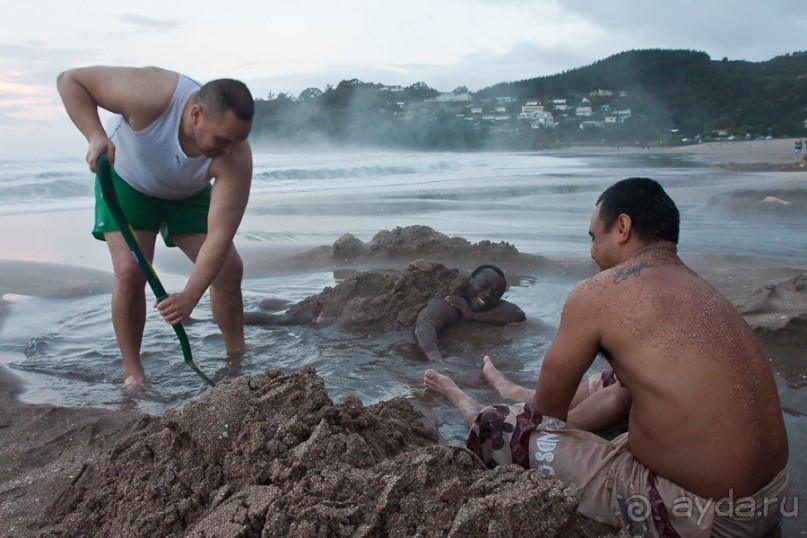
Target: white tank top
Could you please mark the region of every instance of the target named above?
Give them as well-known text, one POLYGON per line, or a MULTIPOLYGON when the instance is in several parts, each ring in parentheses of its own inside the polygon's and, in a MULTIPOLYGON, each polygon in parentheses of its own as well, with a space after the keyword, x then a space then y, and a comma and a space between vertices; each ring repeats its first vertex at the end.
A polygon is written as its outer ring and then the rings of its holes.
POLYGON ((179 142, 179 129, 184 107, 193 94, 201 87, 199 83, 181 74, 174 94, 166 110, 152 123, 143 130, 136 131, 119 115, 114 116, 107 122, 107 134, 116 147, 115 170, 133 188, 145 194, 164 199, 180 199, 187 198, 201 191, 209 181, 208 168, 213 159, 203 156, 189 158, 182 149, 179 142))

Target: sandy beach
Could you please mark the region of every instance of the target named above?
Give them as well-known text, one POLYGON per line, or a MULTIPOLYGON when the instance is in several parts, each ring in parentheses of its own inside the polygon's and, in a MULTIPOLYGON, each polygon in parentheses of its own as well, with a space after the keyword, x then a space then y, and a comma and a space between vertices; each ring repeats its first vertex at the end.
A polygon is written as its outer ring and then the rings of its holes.
MULTIPOLYGON (((536 473, 504 468, 488 471, 464 449, 442 443, 427 400, 399 397, 365 406, 357 397, 334 402, 316 370, 307 366, 291 373, 269 368, 263 373, 237 377, 208 391, 184 407, 156 416, 142 412, 26 403, 17 398, 22 389, 17 373, 0 366, 0 536, 413 536, 609 536, 617 533, 575 514, 579 495, 574 487, 536 473)), ((791 497, 807 495, 807 461, 800 449, 807 441, 807 263, 745 256, 740 253, 690 255, 684 260, 731 300, 755 332, 782 382, 782 405, 791 425, 791 497)), ((413 259, 426 258, 454 267, 485 256, 513 272, 528 274, 549 268, 579 280, 592 272, 591 262, 545 258, 498 245, 457 245, 456 238, 427 243, 414 238, 387 251, 361 242, 332 244, 270 256, 244 249, 246 273, 295 272, 314 265, 324 270, 365 269, 403 270, 413 259)), ((700 165, 730 170, 777 173, 776 179, 759 190, 744 189, 722 199, 723 209, 743 214, 807 216, 807 170, 794 156, 792 139, 705 144, 665 148, 569 148, 559 154, 676 156, 700 165)), ((80 297, 108 294, 112 287, 107 258, 99 248, 83 256, 72 266, 53 262, 67 246, 56 236, 47 251, 27 251, 11 238, 0 240, 0 252, 15 252, 14 257, 0 260, 0 337, 14 307, 13 296, 80 297)), ((807 534, 807 516, 794 515, 782 521, 782 536, 807 534)), ((49 216, 37 215, 26 229, 46 228, 49 216)), ((20 217, 0 217, 5 229, 17 229, 20 217)))

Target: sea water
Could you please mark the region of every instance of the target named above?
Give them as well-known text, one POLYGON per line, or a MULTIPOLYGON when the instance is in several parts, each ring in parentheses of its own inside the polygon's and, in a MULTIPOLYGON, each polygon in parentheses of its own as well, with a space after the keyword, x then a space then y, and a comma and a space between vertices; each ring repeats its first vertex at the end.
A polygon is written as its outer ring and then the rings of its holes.
MULTIPOLYGON (((660 158, 650 154, 615 155, 531 153, 480 153, 324 152, 320 153, 256 153, 250 203, 235 241, 245 260, 244 296, 246 309, 256 309, 261 298, 274 297, 297 301, 337 283, 345 275, 314 268, 283 274, 268 274, 258 261, 277 252, 299 252, 320 245, 329 245, 347 232, 367 243, 378 231, 419 224, 472 241, 510 242, 521 252, 561 259, 588 259, 588 223, 598 195, 614 181, 631 176, 650 176, 661 182, 680 206, 682 217, 680 249, 683 256, 706 253, 733 254, 807 262, 807 239, 803 220, 723 211, 711 201, 725 192, 757 186, 783 175, 731 172, 672 157, 660 158)), ((174 333, 150 308, 141 352, 150 387, 136 400, 127 399, 120 388, 121 363, 109 316, 109 294, 66 298, 24 297, 2 288, 11 310, 0 332, 0 361, 26 381, 22 400, 56 405, 132 408, 155 414, 184 404, 208 389, 185 363, 174 333)), ((351 394, 369 404, 395 397, 410 397, 435 408, 443 436, 455 441, 465 435, 458 416, 447 403, 422 391, 422 374, 429 365, 418 355, 409 334, 361 335, 308 327, 246 327, 248 353, 239 359, 227 359, 217 326, 209 322, 187 326, 195 364, 218 382, 273 367, 290 373, 307 364, 318 370, 335 402, 351 394)), ((68 224, 85 223, 86 233, 69 239, 69 248, 51 249, 58 263, 111 270, 103 244, 90 238, 93 201, 93 178, 81 158, 70 160, 0 162, 0 223, 46 214, 46 231, 25 231, 31 252, 68 224)), ((553 274, 512 274, 506 298, 522 307, 528 316, 527 323, 473 332, 447 331, 442 342, 467 359, 469 364, 445 366, 465 389, 483 402, 495 397, 479 376, 480 357, 489 353, 503 372, 528 386, 534 382, 573 279, 553 274)), ((176 252, 159 247, 154 265, 168 292, 183 287, 189 267, 176 252)), ((206 295, 194 315, 201 318, 210 317, 206 295)), ((17 253, 0 251, 0 258, 15 258, 17 253)))

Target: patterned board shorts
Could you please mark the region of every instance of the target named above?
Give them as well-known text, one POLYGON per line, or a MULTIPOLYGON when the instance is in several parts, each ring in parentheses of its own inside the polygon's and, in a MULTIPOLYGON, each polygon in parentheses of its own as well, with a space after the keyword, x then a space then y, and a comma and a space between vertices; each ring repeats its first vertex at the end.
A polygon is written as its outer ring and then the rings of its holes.
MULTIPOLYGON (((752 496, 741 499, 715 501, 700 497, 657 475, 635 459, 628 447, 628 433, 624 433, 610 441, 592 433, 576 429, 557 419, 544 417, 529 404, 503 405, 484 408, 471 426, 466 445, 473 452, 491 469, 501 465, 515 464, 527 469, 533 469, 577 485, 581 490, 580 513, 596 521, 626 530, 633 535, 663 536, 763 536, 778 525, 780 514, 777 510, 758 510, 762 507, 767 508, 772 499, 785 499, 787 485, 787 469, 752 496)), ((589 387, 598 390, 617 381, 605 372, 589 380, 589 387)))

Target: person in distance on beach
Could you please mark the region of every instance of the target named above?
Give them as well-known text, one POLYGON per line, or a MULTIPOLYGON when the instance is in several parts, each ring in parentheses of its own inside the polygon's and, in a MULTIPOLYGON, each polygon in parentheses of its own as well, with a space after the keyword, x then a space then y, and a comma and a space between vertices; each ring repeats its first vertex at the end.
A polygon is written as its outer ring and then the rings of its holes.
MULTIPOLYGON (((244 83, 224 78, 202 85, 181 74, 156 67, 137 68, 96 66, 69 70, 60 74, 56 84, 68 115, 90 144, 86 158, 93 173, 100 155, 109 155, 119 202, 147 259, 152 260, 158 231, 168 246, 177 246, 195 263, 184 289, 172 294, 155 306, 167 323, 174 325, 184 321, 209 287, 214 318, 221 328, 228 354, 243 353, 244 345, 241 282, 244 266, 232 242, 248 202, 252 172, 252 152, 247 138, 252 126, 254 100, 244 83), (115 114, 104 129, 99 118, 98 107, 115 114)), ((126 386, 143 384, 145 372, 139 356, 145 324, 145 280, 104 201, 96 179, 96 216, 93 236, 108 243, 115 277, 112 299, 112 321, 123 361, 123 376, 126 386)))
MULTIPOLYGON (((504 325, 523 321, 527 318, 521 308, 501 298, 508 287, 503 271, 494 265, 483 264, 472 271, 462 289, 462 295, 456 294, 430 299, 417 315, 414 332, 419 349, 429 360, 442 360, 446 358, 438 347, 438 335, 445 328, 456 323, 461 319, 497 325, 504 325)), ((312 297, 281 314, 262 312, 245 312, 245 324, 266 326, 281 325, 325 325, 335 320, 322 310, 322 303, 312 297)), ((272 300, 271 305, 276 305, 276 301, 272 300)), ((335 289, 333 295, 339 295, 335 289)))
POLYGON ((679 211, 660 184, 647 178, 628 178, 607 188, 598 200, 590 222, 591 255, 602 271, 574 287, 564 305, 558 331, 544 358, 535 391, 525 404, 484 406, 471 399, 448 377, 428 369, 423 383, 459 407, 470 430, 467 444, 490 468, 512 462, 578 485, 583 493, 578 511, 590 518, 635 534, 663 536, 764 536, 778 525, 787 485, 788 440, 773 372, 750 328, 730 302, 678 258, 679 211), (604 354, 630 398, 629 431, 609 441, 573 426, 570 408, 582 377, 599 353, 604 354))

